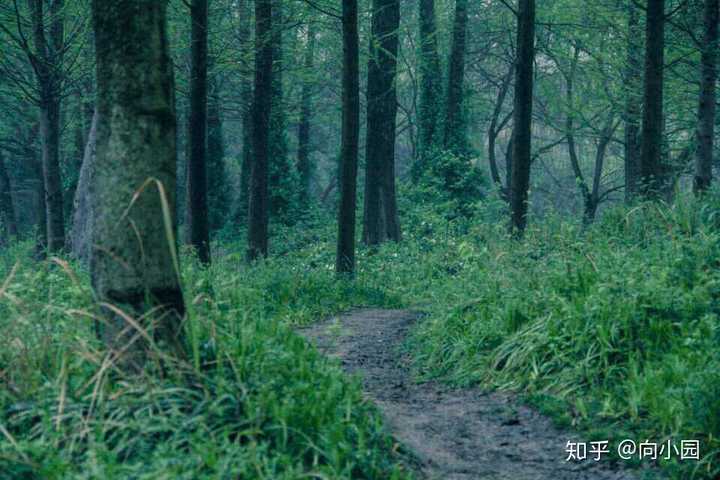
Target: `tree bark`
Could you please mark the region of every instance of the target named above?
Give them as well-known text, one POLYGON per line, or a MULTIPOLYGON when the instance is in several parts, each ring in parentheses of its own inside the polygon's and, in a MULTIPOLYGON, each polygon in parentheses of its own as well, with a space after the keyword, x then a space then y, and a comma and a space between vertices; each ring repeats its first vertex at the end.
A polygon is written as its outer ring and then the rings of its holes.
MULTIPOLYGON (((310 141, 312 108, 311 104, 312 96, 312 84, 306 76, 303 81, 300 106, 300 118, 298 126, 298 137, 297 168, 300 180, 299 199, 300 206, 304 208, 308 207, 310 196, 310 183, 312 172, 312 167, 310 163, 310 141)), ((304 63, 305 75, 311 75, 313 70, 314 61, 315 39, 315 32, 313 23, 308 23, 307 29, 306 45, 304 63)))
POLYGON ((395 181, 394 174, 397 106, 396 77, 400 12, 398 0, 374 0, 368 66, 367 103, 366 162, 363 232, 363 241, 369 245, 377 245, 387 237, 397 241, 399 237, 399 226, 395 196, 395 181))
POLYGON ((533 87, 533 67, 535 51, 534 46, 535 0, 519 0, 518 12, 517 52, 514 109, 514 127, 512 144, 511 187, 511 229, 516 236, 522 236, 527 225, 528 195, 530 178, 531 158, 533 87))
POLYGON ((92 283, 104 317, 104 328, 99 328, 101 337, 114 355, 114 363, 130 373, 141 369, 148 356, 151 335, 161 346, 170 346, 179 357, 184 354, 182 326, 185 309, 180 283, 175 233, 176 181, 176 118, 175 114, 173 68, 168 49, 165 0, 92 0, 92 10, 96 52, 97 90, 97 122, 96 168, 92 175, 90 193, 93 205, 93 249, 90 262, 92 283), (130 316, 147 334, 139 331, 127 321, 130 316))
POLYGON ((467 0, 456 0, 451 52, 448 70, 446 113, 443 143, 446 150, 450 150, 456 154, 464 154, 467 150, 467 140, 465 136, 465 128, 463 116, 464 79, 465 65, 466 35, 468 14, 467 9, 467 0))
POLYGON ((219 230, 223 225, 227 217, 228 199, 228 184, 224 161, 225 157, 225 149, 220 95, 217 84, 208 96, 207 141, 208 202, 209 220, 209 227, 211 231, 219 230))
POLYGON ((64 36, 63 0, 54 0, 51 5, 50 43, 46 40, 44 23, 43 0, 29 0, 35 50, 31 57, 39 87, 40 111, 40 135, 42 146, 42 164, 45 200, 47 249, 51 252, 58 252, 64 248, 65 242, 63 196, 60 169, 60 126, 62 59, 64 36))
POLYGON ((190 153, 187 169, 187 199, 186 222, 190 244, 193 246, 201 263, 207 264, 211 261, 209 241, 207 159, 207 82, 208 60, 208 0, 191 0, 191 50, 190 103, 189 131, 190 153))
POLYGON ((270 112, 272 103, 273 49, 270 37, 273 28, 272 13, 272 0, 255 0, 255 22, 256 27, 255 40, 255 67, 253 113, 253 157, 250 186, 248 238, 248 249, 247 256, 249 261, 253 261, 262 256, 267 256, 268 250, 268 219, 269 215, 268 204, 268 171, 270 112))
POLYGON ((10 178, 7 172, 4 158, 2 154, 2 150, 0 150, 0 213, 2 216, 4 238, 0 238, 7 243, 11 242, 17 238, 18 234, 17 222, 15 209, 13 204, 12 193, 12 188, 10 178))
POLYGON ((242 97, 241 124, 242 136, 240 191, 238 200, 239 210, 238 219, 245 219, 248 213, 252 164, 253 154, 252 150, 253 136, 252 132, 253 124, 253 108, 252 104, 253 92, 253 82, 251 74, 252 40, 252 27, 251 23, 252 13, 252 0, 238 0, 238 37, 243 66, 240 75, 240 93, 242 97))
POLYGON ((359 70, 358 21, 357 0, 343 0, 342 5, 343 70, 342 75, 342 116, 340 182, 340 206, 338 212, 338 239, 336 261, 336 271, 340 274, 346 274, 353 275, 355 270, 355 234, 357 171, 359 132, 359 70))
POLYGON ((664 118, 663 109, 664 67, 664 50, 665 0, 648 0, 646 23, 646 44, 644 90, 644 106, 642 128, 642 141, 640 163, 640 189, 642 194, 649 198, 656 197, 662 193, 666 180, 666 171, 663 160, 662 144, 664 118))
POLYGON ((697 136, 698 144, 696 155, 694 190, 698 194, 708 189, 712 180, 712 171, 715 125, 716 102, 717 66, 718 27, 720 0, 706 0, 704 11, 704 30, 703 47, 701 61, 701 86, 699 99, 697 136))
POLYGON ((427 158, 434 147, 437 140, 437 122, 442 93, 441 76, 436 27, 435 0, 419 0, 419 7, 420 41, 419 60, 420 92, 418 117, 419 137, 419 145, 417 157, 411 172, 413 180, 417 181, 426 168, 427 158))
POLYGON ((640 161, 640 136, 642 89, 641 32, 638 9, 633 0, 629 0, 627 4, 628 14, 628 29, 627 52, 625 79, 625 106, 624 110, 625 140, 624 164, 625 176, 625 203, 630 203, 636 195, 638 188, 639 167, 640 161))
POLYGON ((94 114, 84 153, 78 181, 78 186, 75 193, 72 222, 70 234, 70 247, 73 255, 82 263, 88 267, 92 251, 93 231, 92 223, 93 213, 93 203, 89 191, 96 165, 97 124, 98 116, 94 114))

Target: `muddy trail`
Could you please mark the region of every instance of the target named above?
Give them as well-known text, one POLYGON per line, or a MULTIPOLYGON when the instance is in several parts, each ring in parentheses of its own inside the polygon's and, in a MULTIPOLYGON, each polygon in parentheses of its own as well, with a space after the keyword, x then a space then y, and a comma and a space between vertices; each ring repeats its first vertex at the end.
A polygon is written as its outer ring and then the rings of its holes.
POLYGON ((496 393, 486 393, 476 389, 456 390, 435 382, 419 384, 414 382, 399 349, 412 324, 421 316, 417 313, 405 310, 380 310, 364 309, 350 312, 317 325, 301 329, 300 333, 327 355, 339 358, 347 372, 362 375, 366 396, 379 407, 392 434, 416 459, 416 467, 420 478, 450 480, 486 479, 492 480, 639 480, 642 476, 639 472, 615 470, 607 458, 597 463, 592 460, 579 463, 566 462, 566 442, 578 438, 554 427, 551 421, 507 395, 496 393))

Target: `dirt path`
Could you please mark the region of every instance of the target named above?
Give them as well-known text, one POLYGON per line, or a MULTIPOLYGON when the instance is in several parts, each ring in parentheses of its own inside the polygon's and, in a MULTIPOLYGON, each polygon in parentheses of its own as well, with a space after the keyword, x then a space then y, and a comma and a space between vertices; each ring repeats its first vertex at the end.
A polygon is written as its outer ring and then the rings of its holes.
POLYGON ((316 344, 322 352, 339 358, 346 371, 362 375, 366 393, 382 411, 393 436, 418 457, 422 476, 429 479, 458 480, 480 479, 505 480, 638 480, 640 475, 612 470, 607 459, 601 462, 566 463, 566 443, 572 436, 553 427, 550 421, 529 408, 519 405, 506 395, 484 393, 477 390, 451 390, 437 383, 414 384, 397 350, 410 328, 419 317, 418 313, 402 310, 378 310, 364 309, 351 312, 318 325, 302 329, 300 333, 316 344))

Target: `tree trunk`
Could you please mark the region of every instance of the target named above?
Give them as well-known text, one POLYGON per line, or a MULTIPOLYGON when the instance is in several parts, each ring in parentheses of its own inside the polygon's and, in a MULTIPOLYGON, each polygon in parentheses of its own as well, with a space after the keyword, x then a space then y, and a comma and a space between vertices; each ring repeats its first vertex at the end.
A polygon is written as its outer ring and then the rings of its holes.
POLYGON ((465 136, 465 123, 463 117, 464 80, 467 22, 468 15, 467 8, 467 0, 456 0, 451 53, 448 68, 448 74, 445 127, 443 140, 444 148, 458 154, 464 154, 467 150, 467 140, 465 136))
POLYGON ((93 250, 91 258, 91 280, 104 317, 101 337, 114 354, 113 363, 128 371, 137 371, 144 365, 149 349, 148 341, 151 335, 161 345, 170 346, 178 356, 184 355, 182 325, 185 309, 180 283, 175 233, 176 149, 173 67, 168 49, 165 0, 92 0, 96 53, 97 89, 97 131, 96 168, 92 175, 90 193, 93 205, 93 250), (140 332, 126 320, 125 316, 133 318, 145 332, 140 332))
POLYGON ((395 211, 390 213, 391 217, 397 217, 394 192, 394 176, 397 98, 395 77, 397 68, 398 34, 400 15, 398 0, 374 0, 368 66, 366 156, 364 225, 363 240, 367 245, 376 245, 383 241, 385 235, 391 235, 396 241, 399 234, 396 218, 389 220, 394 231, 388 231, 388 208, 395 211), (381 209, 385 210, 383 216, 381 209))
POLYGON ((47 249, 51 252, 57 252, 63 249, 65 244, 63 196, 60 169, 60 144, 61 70, 64 35, 63 0, 55 0, 51 5, 50 42, 46 41, 44 23, 43 0, 29 0, 32 9, 31 16, 35 49, 32 60, 39 86, 40 112, 40 135, 42 146, 42 164, 45 200, 47 249))
POLYGON ((503 185, 499 172, 497 164, 496 151, 496 145, 497 137, 510 119, 511 115, 506 116, 501 122, 500 116, 507 94, 510 88, 514 66, 512 66, 504 78, 498 93, 488 132, 488 158, 491 176, 491 179, 498 189, 503 199, 507 200, 507 189, 503 185))
POLYGON ((2 215, 3 231, 4 238, 0 238, 0 241, 4 240, 6 244, 16 239, 18 235, 17 220, 12 198, 12 188, 10 178, 6 169, 5 161, 2 155, 2 150, 0 150, 0 215, 2 215))
POLYGON ((253 136, 252 132, 253 122, 252 105, 253 87, 251 59, 252 55, 252 27, 251 23, 252 13, 252 0, 238 0, 238 35, 242 64, 240 75, 240 92, 242 99, 241 121, 242 139, 241 164, 240 191, 238 201, 238 219, 244 220, 248 213, 250 189, 250 181, 253 155, 252 148, 253 136))
POLYGON ((302 208, 307 208, 309 205, 310 193, 310 183, 312 172, 312 167, 310 163, 310 142, 311 120, 312 112, 311 108, 312 92, 312 84, 307 76, 312 74, 314 62, 315 36, 315 32, 313 23, 308 23, 307 28, 307 43, 305 52, 304 67, 304 77, 302 88, 300 110, 300 118, 298 126, 298 137, 297 168, 300 180, 299 199, 299 203, 302 208))
POLYGON ((417 181, 424 172, 428 160, 427 158, 433 149, 437 140, 437 122, 442 93, 440 60, 438 50, 435 10, 435 0, 419 0, 419 7, 420 41, 419 58, 420 92, 418 117, 419 135, 419 145, 417 157, 411 172, 413 180, 417 181))
POLYGON ((664 48, 665 0, 648 0, 646 24, 646 44, 644 94, 644 106, 642 128, 642 141, 640 163, 640 187, 642 194, 646 197, 656 197, 663 192, 666 179, 666 173, 663 160, 662 144, 663 140, 663 124, 664 48))
POLYGON ((343 66, 342 75, 342 116, 340 182, 340 204, 338 212, 338 239, 336 261, 336 271, 340 274, 348 274, 353 275, 355 270, 355 232, 357 173, 359 130, 359 68, 358 23, 357 0, 343 0, 342 5, 343 66))
POLYGON ((625 109, 624 113, 625 135, 625 150, 624 154, 625 170, 625 203, 630 203, 638 191, 638 184, 640 153, 640 134, 642 93, 641 32, 638 9, 633 0, 629 0, 627 5, 628 13, 628 32, 626 69, 625 74, 625 109))
POLYGON ((189 129, 190 153, 187 169, 187 199, 186 222, 190 244, 193 246, 201 263, 208 264, 211 260, 210 256, 207 187, 207 90, 208 50, 208 0, 192 0, 191 9, 191 47, 190 108, 189 129))
POLYGON ((227 176, 225 168, 225 151, 223 129, 223 122, 220 95, 216 84, 208 98, 207 138, 208 178, 208 197, 209 227, 212 232, 221 229, 227 216, 227 209, 229 205, 227 192, 228 188, 227 176))
POLYGON ((85 265, 89 265, 92 251, 93 231, 92 225, 93 211, 93 205, 89 191, 96 165, 97 124, 98 116, 94 114, 84 153, 74 200, 72 225, 70 235, 70 247, 73 255, 85 265))
POLYGON ((704 12, 704 29, 703 48, 701 62, 701 87, 699 99, 697 136, 698 144, 696 155, 696 162, 694 188, 696 194, 708 189, 712 180, 712 172, 716 101, 717 65, 718 31, 718 21, 720 4, 720 0, 706 0, 704 12))
POLYGON ((530 178, 531 158, 533 90, 534 36, 535 16, 535 0, 519 0, 518 13, 517 52, 514 109, 514 123, 511 174, 511 229, 515 235, 522 236, 527 223, 528 195, 530 178))
POLYGON ((273 47, 270 37, 272 30, 272 0, 255 0, 255 23, 256 27, 255 40, 255 68, 252 133, 253 137, 253 156, 250 186, 248 238, 248 260, 252 261, 262 256, 267 256, 268 250, 268 173, 269 135, 271 107, 273 66, 273 47))

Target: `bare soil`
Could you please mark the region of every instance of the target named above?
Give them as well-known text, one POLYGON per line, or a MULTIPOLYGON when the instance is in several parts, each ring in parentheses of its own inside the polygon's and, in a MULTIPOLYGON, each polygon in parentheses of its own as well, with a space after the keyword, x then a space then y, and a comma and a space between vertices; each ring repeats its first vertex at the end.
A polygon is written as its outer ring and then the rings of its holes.
POLYGON ((327 355, 338 358, 347 372, 362 376, 366 396, 379 407, 392 434, 416 460, 415 468, 421 478, 451 480, 487 479, 498 480, 640 480, 638 471, 622 471, 606 457, 601 461, 567 462, 566 444, 568 440, 577 441, 577 437, 554 427, 551 421, 506 394, 485 392, 475 389, 453 389, 436 382, 418 384, 414 382, 399 349, 411 326, 421 317, 420 313, 404 310, 361 309, 353 311, 301 330, 300 333, 327 355))

